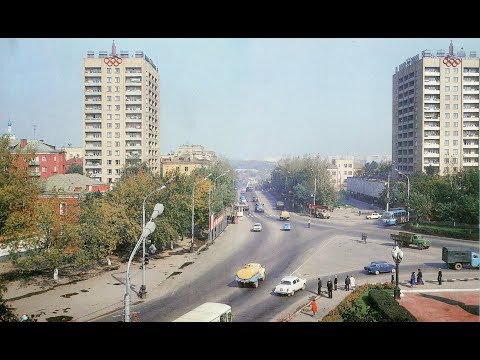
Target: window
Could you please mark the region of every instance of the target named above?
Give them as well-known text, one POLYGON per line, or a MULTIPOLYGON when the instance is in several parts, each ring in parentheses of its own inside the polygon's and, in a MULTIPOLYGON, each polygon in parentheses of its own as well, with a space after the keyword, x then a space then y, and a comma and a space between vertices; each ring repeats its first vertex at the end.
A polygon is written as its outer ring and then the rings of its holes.
POLYGON ((47 172, 47 168, 46 167, 42 167, 42 172, 45 173, 47 172))
POLYGON ((453 101, 458 100, 458 95, 453 95, 453 100, 455 100, 453 101))
POLYGON ((107 114, 107 120, 111 120, 112 119, 112 115, 111 114, 107 114))
POLYGON ((111 77, 107 77, 107 83, 111 83, 112 79, 111 77))
POLYGON ((54 166, 54 172, 57 172, 57 168, 58 167, 54 166))
POLYGON ((453 144, 454 146, 458 146, 458 140, 453 140, 453 144))
POLYGON ((344 175, 347 175, 347 171, 344 171, 344 175))
POLYGON ((445 119, 449 119, 450 117, 450 113, 446 113, 445 115, 445 119))
POLYGON ((66 215, 66 211, 67 205, 65 202, 61 202, 63 203, 60 203, 59 211, 60 215, 66 215))
POLYGON ((115 129, 119 129, 120 127, 120 123, 115 123, 115 129))
POLYGON ((57 161, 56 156, 55 154, 54 159, 55 163, 57 161))
POLYGON ((110 150, 107 151, 107 156, 111 156, 112 155, 112 151, 110 150))
POLYGON ((454 122, 453 125, 453 127, 458 127, 458 122, 454 122))
POLYGON ((444 144, 445 146, 449 146, 449 140, 444 140, 444 144))
POLYGON ((445 73, 450 73, 450 68, 445 68, 445 73))
POLYGON ((445 164, 449 163, 449 158, 444 158, 444 163, 447 163, 445 164))
POLYGON ((348 175, 352 175, 352 171, 348 171, 348 175))
POLYGON ((107 123, 107 128, 112 128, 112 123, 107 123))
POLYGON ((111 147, 112 146, 112 142, 111 141, 107 141, 107 147, 111 147))
POLYGON ((108 178, 108 182, 110 183, 114 182, 112 180, 112 178, 108 178))
POLYGON ((450 104, 445 104, 445 109, 449 110, 450 108, 450 104))
POLYGON ((112 96, 107 96, 107 101, 112 101, 112 96))
POLYGON ((458 134, 458 131, 453 131, 453 136, 458 136, 459 132, 458 134))
POLYGON ((107 92, 111 92, 111 86, 107 86, 107 92))
POLYGON ((452 161, 455 165, 456 164, 458 160, 457 158, 453 158, 452 161))
POLYGON ((458 91, 458 86, 453 86, 453 91, 456 92, 458 91))
POLYGON ((112 137, 112 133, 111 132, 107 132, 107 138, 111 138, 112 137))
POLYGON ((42 156, 42 161, 46 161, 46 156, 42 156))
POLYGON ((110 165, 112 164, 112 160, 107 160, 107 164, 110 165))
POLYGON ((450 131, 445 131, 445 136, 450 136, 450 131))
POLYGON ((458 109, 458 104, 453 104, 453 109, 456 110, 458 109))
POLYGON ((453 149, 453 155, 458 155, 458 149, 453 149))
POLYGON ((120 136, 120 132, 115 132, 115 138, 119 138, 120 136))
POLYGON ((445 86, 445 91, 450 91, 450 86, 445 86))
POLYGON ((348 167, 351 168, 352 168, 352 164, 348 164, 348 167))
POLYGON ((455 83, 458 82, 458 77, 454 77, 453 79, 453 83, 454 81, 455 83))
POLYGON ((120 111, 120 105, 115 105, 115 111, 120 111))
POLYGON ((115 77, 115 82, 118 83, 120 82, 120 77, 115 77))
POLYGON ((188 170, 188 166, 185 166, 184 171, 187 172, 188 170))
POLYGON ((120 165, 120 160, 115 160, 115 164, 117 165, 120 165))
POLYGON ((112 106, 111 105, 107 105, 107 110, 111 110, 110 111, 112 110, 112 106))
POLYGON ((119 92, 119 86, 115 86, 115 92, 119 92))
POLYGON ((120 120, 120 114, 115 114, 115 120, 120 120))
POLYGON ((120 96, 115 96, 115 101, 120 101, 120 96))
POLYGON ((445 149, 444 154, 445 155, 449 155, 449 149, 445 149))
POLYGON ((115 147, 120 147, 120 142, 118 141, 115 142, 115 147))
POLYGON ((445 82, 450 82, 450 77, 445 77, 445 82))
POLYGON ((115 68, 115 73, 118 74, 120 73, 120 68, 115 68))
POLYGON ((111 68, 107 68, 107 73, 110 74, 111 72, 111 68))
POLYGON ((445 127, 450 127, 450 122, 445 122, 445 127))
POLYGON ((112 169, 107 169, 107 174, 110 175, 112 174, 112 169))
POLYGON ((450 100, 450 95, 445 95, 445 100, 448 101, 450 100))
POLYGON ((115 156, 119 156, 120 155, 120 151, 119 150, 115 150, 115 156))
POLYGON ((115 169, 115 173, 116 175, 120 175, 120 169, 115 169))
POLYGON ((454 68, 453 71, 453 73, 458 73, 458 68, 454 68))

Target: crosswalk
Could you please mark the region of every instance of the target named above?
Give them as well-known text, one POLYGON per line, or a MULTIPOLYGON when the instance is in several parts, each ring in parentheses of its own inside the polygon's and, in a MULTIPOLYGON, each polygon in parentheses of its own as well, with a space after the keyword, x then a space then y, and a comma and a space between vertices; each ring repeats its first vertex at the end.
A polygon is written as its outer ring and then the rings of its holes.
POLYGON ((246 215, 244 215, 244 216, 252 218, 260 218, 264 217, 269 218, 279 218, 278 214, 259 213, 258 213, 250 213, 246 215))

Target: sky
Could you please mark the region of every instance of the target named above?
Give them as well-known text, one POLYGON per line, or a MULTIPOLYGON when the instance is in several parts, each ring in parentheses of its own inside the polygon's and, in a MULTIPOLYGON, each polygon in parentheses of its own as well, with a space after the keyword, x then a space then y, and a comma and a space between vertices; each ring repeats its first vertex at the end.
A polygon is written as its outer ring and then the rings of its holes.
POLYGON ((16 138, 41 139, 56 147, 83 146, 82 126, 83 60, 89 51, 110 51, 114 39, 118 50, 128 50, 131 56, 135 51, 143 51, 157 66, 160 76, 160 153, 165 154, 184 144, 200 144, 224 157, 235 159, 275 161, 283 157, 308 155, 365 157, 379 155, 391 156, 392 78, 396 66, 427 49, 434 53, 441 49, 447 51, 451 39, 455 50, 476 51, 480 56, 480 39, 406 38, 246 38, 121 38, 117 39, 85 38, 25 38, 15 39, 1 38, 0 43, 0 134, 5 133, 10 119, 16 138))

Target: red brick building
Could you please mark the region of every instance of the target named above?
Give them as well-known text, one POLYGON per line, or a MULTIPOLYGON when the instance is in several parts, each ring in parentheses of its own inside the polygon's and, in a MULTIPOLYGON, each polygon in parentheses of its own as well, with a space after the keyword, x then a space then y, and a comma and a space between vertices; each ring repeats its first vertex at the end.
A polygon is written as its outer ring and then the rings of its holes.
POLYGON ((10 151, 13 153, 27 153, 31 152, 35 153, 35 158, 27 163, 19 156, 19 165, 23 162, 24 166, 29 167, 30 175, 35 177, 46 178, 59 174, 65 174, 66 168, 66 163, 65 152, 62 148, 57 150, 55 146, 47 144, 41 140, 32 140, 22 139, 18 140, 14 139, 10 139, 10 151))

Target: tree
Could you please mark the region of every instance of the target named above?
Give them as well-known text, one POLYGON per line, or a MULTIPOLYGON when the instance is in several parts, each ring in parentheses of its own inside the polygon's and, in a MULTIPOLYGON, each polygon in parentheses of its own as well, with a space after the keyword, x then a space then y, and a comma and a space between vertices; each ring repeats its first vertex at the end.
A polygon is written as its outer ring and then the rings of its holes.
POLYGON ((83 166, 79 164, 72 164, 67 170, 65 173, 67 174, 71 174, 75 173, 83 175, 83 166))
POLYGON ((0 283, 0 322, 16 322, 19 320, 18 319, 14 312, 12 307, 8 306, 3 298, 3 293, 5 292, 6 288, 3 284, 4 283, 0 283))

